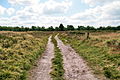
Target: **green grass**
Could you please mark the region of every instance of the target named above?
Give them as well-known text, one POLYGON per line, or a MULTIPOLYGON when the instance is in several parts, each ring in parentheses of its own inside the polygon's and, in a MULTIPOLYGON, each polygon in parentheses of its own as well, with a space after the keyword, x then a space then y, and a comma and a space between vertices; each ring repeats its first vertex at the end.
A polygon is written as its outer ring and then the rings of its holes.
POLYGON ((18 34, 13 33, 7 34, 0 34, 0 80, 26 80, 26 77, 27 79, 29 69, 32 67, 35 61, 44 51, 45 47, 47 43, 47 40, 48 36, 46 36, 38 32, 37 33, 35 32, 30 32, 32 33, 18 34))
POLYGON ((95 39, 91 39, 93 38, 86 40, 84 40, 77 37, 79 36, 71 35, 67 34, 69 35, 61 35, 60 38, 64 41, 62 42, 68 43, 78 52, 80 56, 81 56, 87 61, 89 66, 93 69, 95 74, 99 76, 103 75, 111 80, 119 80, 120 78, 120 54, 113 54, 109 53, 109 47, 106 46, 106 45, 99 47, 94 45, 94 44, 99 42, 99 40, 95 39))
POLYGON ((63 64, 62 61, 63 63, 62 55, 58 47, 57 48, 57 43, 55 39, 53 37, 52 40, 53 44, 54 42, 55 48, 55 55, 54 53, 55 56, 52 60, 52 69, 51 73, 50 73, 53 79, 54 80, 64 80, 63 76, 64 74, 63 64))

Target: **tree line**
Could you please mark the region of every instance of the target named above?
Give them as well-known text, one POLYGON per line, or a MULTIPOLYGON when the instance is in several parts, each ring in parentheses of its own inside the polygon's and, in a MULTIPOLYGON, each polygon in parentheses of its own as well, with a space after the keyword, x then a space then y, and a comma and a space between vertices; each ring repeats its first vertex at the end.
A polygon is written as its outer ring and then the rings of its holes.
POLYGON ((67 31, 80 30, 120 30, 120 26, 112 27, 113 26, 102 27, 102 26, 98 28, 96 28, 92 26, 86 26, 88 27, 83 26, 79 26, 76 28, 72 25, 67 25, 67 27, 66 27, 62 24, 60 24, 59 27, 55 27, 55 28, 52 26, 48 27, 48 28, 36 26, 28 27, 23 27, 25 26, 19 27, 10 27, 4 26, 0 26, 0 31, 67 31))

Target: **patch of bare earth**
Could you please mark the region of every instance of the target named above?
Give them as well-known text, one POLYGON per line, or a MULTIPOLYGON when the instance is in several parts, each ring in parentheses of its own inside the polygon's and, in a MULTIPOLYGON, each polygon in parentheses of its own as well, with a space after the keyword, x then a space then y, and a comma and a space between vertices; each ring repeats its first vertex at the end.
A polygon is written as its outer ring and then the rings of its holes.
POLYGON ((65 72, 64 76, 65 80, 98 80, 91 72, 91 71, 87 65, 86 64, 84 60, 69 46, 68 45, 64 45, 62 41, 56 36, 55 39, 57 40, 58 46, 60 49, 62 53, 63 57, 64 68, 65 72))
POLYGON ((51 59, 54 58, 54 45, 51 41, 51 37, 49 37, 49 38, 46 50, 43 54, 41 58, 38 60, 37 65, 35 68, 30 71, 30 75, 28 80, 52 80, 50 74, 49 74, 51 70, 52 64, 51 59))

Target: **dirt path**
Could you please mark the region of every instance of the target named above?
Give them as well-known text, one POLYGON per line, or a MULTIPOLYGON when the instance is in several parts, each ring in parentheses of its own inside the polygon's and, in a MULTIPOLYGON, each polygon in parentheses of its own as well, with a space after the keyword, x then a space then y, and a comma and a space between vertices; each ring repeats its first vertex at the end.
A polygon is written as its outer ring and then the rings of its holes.
POLYGON ((63 56, 63 60, 65 72, 64 76, 65 78, 65 80, 99 80, 93 76, 95 75, 93 75, 83 59, 69 46, 64 45, 62 41, 56 36, 55 39, 57 40, 58 46, 61 50, 63 56))
POLYGON ((28 80, 52 80, 50 75, 49 72, 50 74, 52 64, 51 59, 54 58, 54 45, 51 41, 51 37, 50 35, 47 46, 45 53, 43 53, 42 57, 38 60, 37 65, 37 67, 36 67, 30 71, 30 76, 28 80))

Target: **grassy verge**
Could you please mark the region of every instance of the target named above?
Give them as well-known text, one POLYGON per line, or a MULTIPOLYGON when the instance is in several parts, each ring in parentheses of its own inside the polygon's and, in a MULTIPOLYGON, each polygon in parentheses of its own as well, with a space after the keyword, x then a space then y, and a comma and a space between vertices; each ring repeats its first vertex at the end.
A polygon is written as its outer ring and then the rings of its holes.
POLYGON ((103 76, 103 75, 111 80, 119 80, 120 78, 120 54, 113 54, 109 53, 109 47, 108 47, 104 45, 100 46, 96 46, 97 43, 100 43, 104 40, 94 39, 92 38, 87 40, 83 39, 81 39, 81 37, 76 35, 64 34, 60 36, 61 40, 63 40, 63 42, 68 43, 78 52, 80 56, 81 56, 87 61, 89 66, 93 69, 95 74, 99 76, 103 76))
POLYGON ((54 42, 55 48, 55 54, 54 54, 55 56, 56 57, 52 59, 52 66, 53 64, 52 69, 51 73, 50 73, 53 79, 54 80, 64 80, 63 76, 64 74, 63 64, 62 61, 63 63, 62 55, 58 47, 57 46, 57 42, 53 37, 52 40, 53 44, 54 42))
POLYGON ((32 32, 30 33, 12 33, 0 34, 0 80, 26 80, 27 76, 27 71, 31 68, 35 61, 43 52, 45 48, 47 41, 48 36, 41 36, 44 34, 40 33, 36 33, 32 32))

